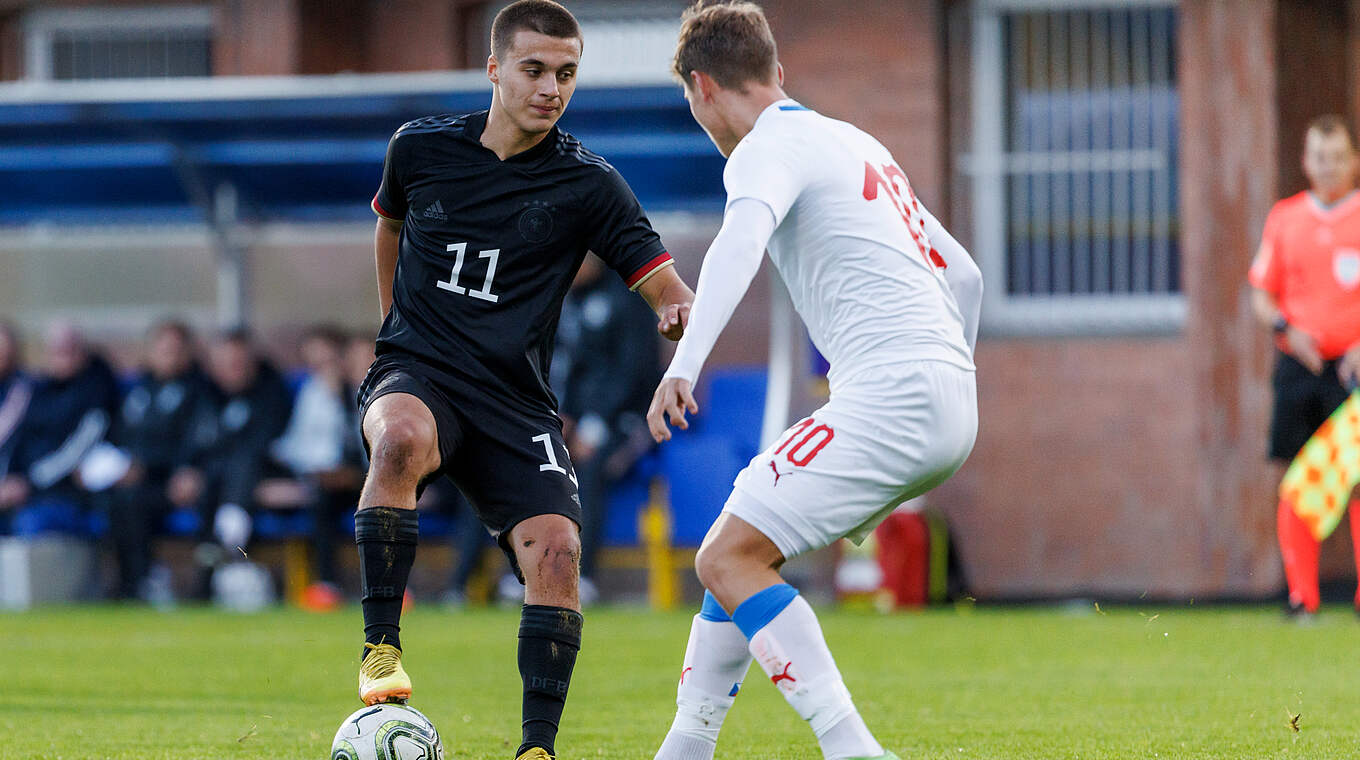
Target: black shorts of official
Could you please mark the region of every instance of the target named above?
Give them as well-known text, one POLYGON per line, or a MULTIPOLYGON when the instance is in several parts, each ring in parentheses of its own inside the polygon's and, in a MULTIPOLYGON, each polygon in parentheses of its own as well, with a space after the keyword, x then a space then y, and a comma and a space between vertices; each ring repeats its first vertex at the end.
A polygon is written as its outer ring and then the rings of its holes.
POLYGON ((511 530, 522 521, 539 515, 560 514, 581 526, 582 514, 575 476, 563 438, 560 417, 549 411, 536 414, 518 409, 486 393, 473 390, 467 382, 410 355, 389 352, 376 358, 359 390, 360 420, 377 398, 392 393, 405 393, 417 397, 431 412, 436 422, 441 467, 422 481, 421 488, 442 474, 459 488, 483 524, 505 552, 516 575, 523 583, 523 576, 509 541, 511 530))
POLYGON ((1274 400, 1270 433, 1269 454, 1271 458, 1288 462, 1296 456, 1303 446, 1322 424, 1349 395, 1339 379, 1335 361, 1326 362, 1321 375, 1315 375, 1294 358, 1278 351, 1273 377, 1274 400))

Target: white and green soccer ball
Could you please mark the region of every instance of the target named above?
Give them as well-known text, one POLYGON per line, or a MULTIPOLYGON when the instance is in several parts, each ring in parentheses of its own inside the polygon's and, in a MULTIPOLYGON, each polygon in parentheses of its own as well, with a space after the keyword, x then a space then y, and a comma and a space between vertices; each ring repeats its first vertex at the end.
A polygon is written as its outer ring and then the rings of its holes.
POLYGON ((401 704, 381 704, 359 709, 345 719, 335 735, 330 756, 331 760, 444 760, 444 752, 437 730, 427 717, 414 708, 401 704))

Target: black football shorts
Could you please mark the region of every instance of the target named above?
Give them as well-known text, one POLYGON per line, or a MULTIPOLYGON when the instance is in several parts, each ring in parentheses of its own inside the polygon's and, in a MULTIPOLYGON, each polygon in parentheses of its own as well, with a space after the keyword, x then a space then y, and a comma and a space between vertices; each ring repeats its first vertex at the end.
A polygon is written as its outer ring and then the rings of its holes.
POLYGON ((465 381, 408 354, 386 353, 376 359, 360 388, 358 397, 361 421, 375 400, 393 392, 414 395, 431 411, 436 422, 441 466, 424 480, 421 487, 441 474, 450 478, 468 500, 480 520, 507 555, 516 574, 523 579, 509 539, 514 526, 531 517, 547 514, 561 514, 581 526, 582 514, 576 479, 564 442, 560 417, 548 410, 538 414, 523 411, 490 394, 474 392, 465 381))
POLYGON ((1269 446, 1269 457, 1287 462, 1292 460, 1321 425, 1349 395, 1339 379, 1335 361, 1326 362, 1321 375, 1314 375, 1294 358, 1279 351, 1272 379, 1274 397, 1269 446))

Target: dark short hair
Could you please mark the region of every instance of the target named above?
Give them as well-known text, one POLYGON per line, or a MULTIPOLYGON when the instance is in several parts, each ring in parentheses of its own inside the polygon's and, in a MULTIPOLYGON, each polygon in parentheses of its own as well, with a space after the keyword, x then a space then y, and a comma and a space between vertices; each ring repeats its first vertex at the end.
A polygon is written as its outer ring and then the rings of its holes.
POLYGON ((1342 116, 1335 114, 1325 114, 1312 119, 1305 130, 1305 136, 1312 131, 1324 136, 1331 136, 1338 133, 1344 135, 1352 149, 1357 147, 1354 135, 1347 122, 1342 116))
POLYGON ((499 59, 503 57, 512 43, 517 32, 526 30, 557 38, 574 38, 583 43, 583 37, 578 23, 573 15, 563 6, 552 0, 517 0, 504 8, 495 16, 491 30, 491 45, 493 54, 499 59))
POLYGON ((253 350, 254 342, 254 338, 252 333, 249 328, 243 325, 236 325, 224 329, 217 335, 217 342, 220 344, 236 344, 253 350))
POLYGON ((308 326, 303 332, 301 336, 302 341, 319 340, 330 344, 336 347, 341 347, 346 342, 347 338, 344 330, 334 324, 326 323, 317 323, 308 326))
POLYGON ((165 317, 153 323, 147 332, 148 336, 154 336, 166 332, 173 332, 182 340, 187 343, 193 342, 194 336, 193 330, 186 321, 177 317, 165 317))
POLYGON ((708 2, 701 0, 684 11, 676 50, 672 63, 672 73, 687 87, 692 71, 700 71, 711 77, 722 88, 744 91, 748 83, 770 84, 777 80, 777 48, 767 20, 761 7, 751 2, 708 2))

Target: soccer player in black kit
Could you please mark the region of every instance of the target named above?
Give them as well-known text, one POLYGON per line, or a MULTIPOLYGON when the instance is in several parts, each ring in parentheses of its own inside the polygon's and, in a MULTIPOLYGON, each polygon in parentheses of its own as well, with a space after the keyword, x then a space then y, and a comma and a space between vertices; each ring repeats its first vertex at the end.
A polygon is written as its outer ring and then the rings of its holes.
POLYGON ((519 630, 518 662, 523 682, 523 741, 515 753, 520 760, 550 759, 581 637, 578 573, 581 504, 547 376, 561 303, 587 250, 597 254, 659 314, 658 332, 678 341, 693 299, 625 181, 608 163, 555 126, 573 94, 582 47, 581 31, 568 10, 549 0, 521 0, 502 9, 493 22, 487 74, 494 87, 490 111, 423 118, 403 125, 391 139, 374 209, 378 214, 375 248, 383 322, 372 367, 359 392, 363 433, 372 459, 356 517, 366 644, 360 671, 360 697, 366 704, 409 699, 412 684, 401 666, 400 609, 417 542, 416 498, 420 485, 443 473, 457 484, 507 555, 527 589, 519 630))

